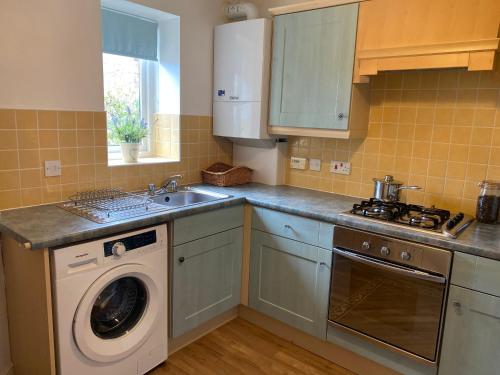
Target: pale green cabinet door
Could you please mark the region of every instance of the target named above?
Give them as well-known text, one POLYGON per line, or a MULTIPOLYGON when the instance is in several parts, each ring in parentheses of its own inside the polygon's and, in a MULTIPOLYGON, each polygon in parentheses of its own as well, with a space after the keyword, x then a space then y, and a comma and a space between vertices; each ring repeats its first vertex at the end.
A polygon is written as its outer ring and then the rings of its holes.
POLYGON ((346 130, 348 127, 348 121, 354 61, 358 9, 358 3, 344 5, 274 17, 273 51, 270 108, 270 126, 280 126, 346 130))
POLYGON ((500 373, 500 298, 452 285, 449 294, 439 371, 439 375, 495 375, 500 373))
POLYGON ((172 336, 176 337, 194 328, 204 322, 240 304, 241 274, 242 248, 242 227, 224 232, 180 245, 173 248, 172 270, 173 274, 172 283, 172 336))
POLYGON ((265 314, 324 340, 326 339, 331 261, 331 251, 292 240, 262 232, 253 229, 252 237, 250 265, 249 306, 265 314))

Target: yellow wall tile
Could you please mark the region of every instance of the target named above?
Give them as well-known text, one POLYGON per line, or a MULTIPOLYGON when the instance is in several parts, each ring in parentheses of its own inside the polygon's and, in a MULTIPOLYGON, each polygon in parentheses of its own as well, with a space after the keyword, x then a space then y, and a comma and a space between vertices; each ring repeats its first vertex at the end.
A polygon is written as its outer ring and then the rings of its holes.
POLYGON ((46 148, 59 148, 58 131, 56 130, 40 130, 39 133, 39 139, 40 147, 41 149, 46 148))
POLYGON ((0 171, 0 191, 3 190, 14 190, 19 189, 20 185, 20 178, 18 170, 9 170, 7 171, 0 171))
POLYGON ((38 130, 18 130, 18 148, 21 149, 38 149, 39 147, 38 130))
POLYGON ((7 191, 0 191, 0 210, 5 209, 13 208, 17 207, 21 205, 21 195, 19 190, 9 190, 7 191))
POLYGON ((0 150, 14 150, 18 148, 17 145, 17 134, 16 130, 0 130, 0 150))
POLYGON ((293 137, 289 140, 289 155, 308 157, 319 154, 324 164, 339 156, 351 162, 352 173, 348 177, 331 174, 326 167, 321 173, 321 179, 318 184, 307 182, 310 177, 309 171, 287 171, 287 183, 294 186, 309 187, 317 185, 320 190, 365 197, 372 196, 372 178, 392 173, 405 183, 416 184, 423 187, 423 191, 403 193, 410 203, 433 205, 455 210, 462 210, 471 214, 475 214, 475 203, 479 190, 477 183, 486 178, 500 180, 500 59, 498 55, 494 72, 469 72, 457 69, 381 74, 371 80, 371 98, 370 119, 367 138, 357 141, 356 157, 352 152, 340 152, 336 141, 324 140, 322 144, 313 138, 293 137))
POLYGON ((16 127, 16 123, 15 112, 14 110, 6 109, 0 109, 0 129, 15 129, 16 127))
POLYGON ((75 129, 76 127, 76 116, 75 112, 67 111, 60 111, 62 112, 58 112, 58 128, 61 129, 75 129))
POLYGON ((5 170, 18 169, 19 167, 18 152, 17 148, 16 150, 2 151, 0 149, 0 170, 5 170))
POLYGON ((16 110, 15 112, 16 120, 16 124, 18 129, 36 129, 38 128, 37 123, 37 112, 33 110, 16 110))
POLYGON ((41 170, 39 169, 29 169, 25 170, 21 170, 20 172, 21 188, 28 188, 39 187, 42 185, 41 174, 41 170))
POLYGON ((56 129, 58 128, 57 123, 57 112, 55 111, 47 111, 43 110, 45 111, 38 111, 38 128, 41 129, 56 129))
POLYGON ((36 149, 30 149, 28 150, 19 150, 18 158, 19 160, 19 168, 22 169, 39 168, 41 167, 40 162, 40 150, 36 149))

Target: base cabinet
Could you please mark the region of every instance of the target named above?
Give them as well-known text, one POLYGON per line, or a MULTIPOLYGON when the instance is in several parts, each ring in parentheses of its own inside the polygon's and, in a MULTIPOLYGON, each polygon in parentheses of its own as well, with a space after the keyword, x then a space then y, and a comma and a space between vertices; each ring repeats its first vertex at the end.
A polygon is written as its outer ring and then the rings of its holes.
POLYGON ((439 369, 439 375, 495 375, 500 373, 500 298, 468 289, 452 285, 449 294, 441 358, 439 369))
POLYGON ((240 227, 173 247, 172 270, 173 274, 172 305, 172 336, 177 337, 203 323, 238 305, 240 301, 242 249, 243 229, 240 227))
POLYGON ((249 306, 260 312, 324 340, 326 339, 329 289, 331 261, 331 251, 307 244, 256 230, 252 230, 250 265, 249 306))

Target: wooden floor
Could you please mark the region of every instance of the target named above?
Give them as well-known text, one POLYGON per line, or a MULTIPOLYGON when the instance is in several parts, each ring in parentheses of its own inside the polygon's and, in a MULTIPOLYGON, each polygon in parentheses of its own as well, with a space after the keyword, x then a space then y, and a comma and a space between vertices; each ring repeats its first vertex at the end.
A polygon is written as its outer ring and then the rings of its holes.
POLYGON ((165 364, 152 371, 149 375, 180 374, 213 375, 232 374, 249 374, 253 375, 264 374, 312 374, 352 375, 355 374, 278 337, 256 326, 241 319, 235 319, 172 355, 165 364))

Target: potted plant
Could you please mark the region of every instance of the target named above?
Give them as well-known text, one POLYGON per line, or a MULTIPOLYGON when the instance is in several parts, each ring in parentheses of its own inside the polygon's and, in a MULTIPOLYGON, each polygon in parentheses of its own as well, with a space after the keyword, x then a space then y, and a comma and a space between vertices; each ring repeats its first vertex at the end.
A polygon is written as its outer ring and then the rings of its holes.
POLYGON ((121 145, 122 155, 124 161, 128 163, 135 163, 138 159, 139 150, 142 139, 146 137, 147 133, 146 122, 140 116, 139 112, 137 111, 132 112, 128 105, 125 112, 118 115, 111 115, 111 125, 109 128, 109 137, 114 142, 121 145))

